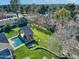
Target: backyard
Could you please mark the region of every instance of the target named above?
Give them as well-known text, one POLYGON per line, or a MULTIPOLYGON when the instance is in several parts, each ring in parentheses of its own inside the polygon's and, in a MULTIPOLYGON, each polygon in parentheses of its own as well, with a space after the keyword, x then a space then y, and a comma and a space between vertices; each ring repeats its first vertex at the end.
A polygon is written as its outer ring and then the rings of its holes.
POLYGON ((79 59, 79 0, 0 0, 0 59, 79 59), (7 49, 9 53, 5 52, 6 48, 7 49))
POLYGON ((21 29, 18 27, 16 28, 14 28, 7 32, 5 32, 5 34, 7 38, 8 39, 13 37, 17 35, 18 35, 18 31, 21 29))
MULTIPOLYGON (((49 59, 50 59, 54 56, 52 55, 48 52, 43 50, 35 50, 27 48, 25 45, 15 50, 14 53, 16 55, 16 59, 22 59, 30 57, 32 59, 43 59, 44 56, 44 58, 47 57, 49 59)), ((40 26, 38 28, 38 26, 33 24, 31 27, 31 28, 34 33, 34 40, 38 42, 38 45, 35 46, 41 46, 46 48, 46 43, 49 38, 52 34, 51 32, 44 28, 40 26)), ((9 32, 5 33, 5 34, 8 39, 14 36, 18 35, 18 30, 21 28, 18 27, 13 29, 9 32)), ((58 44, 56 44, 55 40, 53 43, 54 50, 53 51, 57 53, 58 53, 58 49, 59 50, 58 48, 57 50, 58 44)), ((35 48, 34 46, 33 48, 35 48)))

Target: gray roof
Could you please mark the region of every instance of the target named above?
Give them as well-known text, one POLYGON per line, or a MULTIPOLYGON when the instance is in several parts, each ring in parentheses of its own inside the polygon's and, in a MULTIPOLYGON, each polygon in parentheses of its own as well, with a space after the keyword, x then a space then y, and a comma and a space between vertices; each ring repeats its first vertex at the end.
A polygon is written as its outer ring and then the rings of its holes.
POLYGON ((20 28, 22 29, 21 30, 27 35, 33 35, 33 33, 31 29, 29 28, 31 27, 25 26, 20 28))
POLYGON ((5 48, 10 48, 11 50, 11 47, 9 43, 4 34, 5 33, 0 33, 0 50, 7 49, 5 48))
POLYGON ((5 36, 4 33, 0 33, 0 43, 8 43, 8 41, 5 36))
POLYGON ((0 58, 3 59, 13 59, 12 53, 11 50, 7 49, 3 49, 5 50, 0 51, 0 58))
POLYGON ((26 18, 20 18, 17 22, 19 24, 21 24, 28 21, 27 20, 26 18))

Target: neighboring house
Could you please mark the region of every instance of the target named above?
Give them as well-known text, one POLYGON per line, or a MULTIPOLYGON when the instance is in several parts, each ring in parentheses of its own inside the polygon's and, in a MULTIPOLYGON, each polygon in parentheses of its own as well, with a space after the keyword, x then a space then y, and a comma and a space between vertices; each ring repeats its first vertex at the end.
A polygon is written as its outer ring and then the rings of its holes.
POLYGON ((8 21, 10 24, 10 26, 22 26, 27 25, 27 19, 25 18, 21 18, 16 20, 12 19, 9 19, 8 21))
POLYGON ((14 59, 12 53, 13 52, 9 49, 3 49, 5 50, 1 50, 0 53, 0 58, 3 59, 14 59))
POLYGON ((3 30, 5 25, 4 22, 0 21, 0 31, 3 30))
POLYGON ((9 43, 4 34, 5 33, 0 33, 0 58, 3 59, 13 59, 12 52, 12 48, 9 43))
POLYGON ((10 19, 8 21, 10 24, 10 26, 17 26, 17 21, 18 20, 10 19))
POLYGON ((22 26, 27 25, 27 19, 23 17, 18 20, 17 21, 18 26, 22 26))
POLYGON ((18 16, 14 13, 6 13, 5 16, 5 18, 10 18, 18 16))
POLYGON ((3 27, 7 24, 5 23, 9 23, 11 27, 14 26, 22 26, 20 27, 28 25, 27 24, 27 19, 23 17, 23 18, 18 19, 16 20, 12 19, 4 20, 6 22, 0 21, 0 30, 2 30, 6 27, 3 27))

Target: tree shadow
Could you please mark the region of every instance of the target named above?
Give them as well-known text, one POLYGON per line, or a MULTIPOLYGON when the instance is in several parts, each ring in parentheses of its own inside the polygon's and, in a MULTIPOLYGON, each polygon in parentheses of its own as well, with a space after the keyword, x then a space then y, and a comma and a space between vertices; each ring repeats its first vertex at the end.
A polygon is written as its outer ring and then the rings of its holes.
POLYGON ((33 44, 38 45, 39 45, 37 41, 33 40, 33 41, 26 43, 25 44, 26 47, 30 49, 34 47, 33 44))
POLYGON ((3 31, 6 33, 8 33, 14 30, 11 29, 7 29, 3 31))

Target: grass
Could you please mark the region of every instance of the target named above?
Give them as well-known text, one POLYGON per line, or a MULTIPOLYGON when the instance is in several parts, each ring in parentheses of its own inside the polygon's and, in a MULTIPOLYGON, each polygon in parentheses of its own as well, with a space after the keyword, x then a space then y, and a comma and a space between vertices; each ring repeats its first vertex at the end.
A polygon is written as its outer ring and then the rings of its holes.
POLYGON ((35 25, 32 26, 32 30, 34 33, 34 39, 38 42, 40 46, 44 46, 45 48, 46 44, 45 46, 47 39, 49 39, 50 34, 51 36, 51 32, 46 29, 42 27, 39 27, 35 25))
MULTIPOLYGON (((15 51, 16 59, 21 59, 25 57, 31 57, 31 59, 41 59, 45 56, 49 59, 53 58, 52 57, 52 55, 46 51, 42 50, 31 50, 29 49, 25 46, 24 46, 16 50, 15 51)), ((37 25, 33 25, 31 28, 34 33, 34 40, 36 40, 40 46, 44 46, 45 48, 47 39, 49 39, 49 37, 51 34, 52 33, 44 28, 40 27, 40 29, 37 25)))
POLYGON ((17 27, 17 28, 10 29, 12 30, 8 32, 5 32, 5 35, 7 38, 8 39, 17 35, 18 35, 18 31, 21 29, 17 27))
POLYGON ((60 45, 58 38, 56 38, 56 37, 53 33, 51 37, 49 38, 52 38, 48 40, 46 45, 46 49, 47 48, 51 51, 55 53, 60 56, 62 56, 60 45))
POLYGON ((32 59, 41 59, 45 56, 49 59, 53 58, 51 57, 53 56, 49 53, 45 51, 41 50, 31 50, 26 47, 27 46, 24 46, 20 48, 15 51, 16 59, 23 59, 25 57, 30 57, 32 59))
MULTIPOLYGON (((25 45, 23 46, 22 47, 17 49, 17 50, 14 51, 15 56, 16 54, 16 59, 22 59, 26 57, 30 57, 32 59, 41 59, 45 56, 49 59, 51 59, 53 56, 49 53, 47 51, 41 50, 36 50, 28 49, 25 45)), ((46 47, 46 43, 52 33, 46 29, 40 26, 39 27, 36 25, 32 25, 32 27, 31 28, 34 33, 34 37, 33 35, 34 39, 35 40, 36 40, 40 46, 46 47)), ((10 38, 17 35, 18 33, 19 28, 15 28, 10 31, 11 32, 5 33, 5 34, 7 38, 10 38)), ((57 47, 56 45, 58 44, 54 42, 53 48, 55 48, 54 51, 56 49, 57 52, 56 46, 57 47)))

